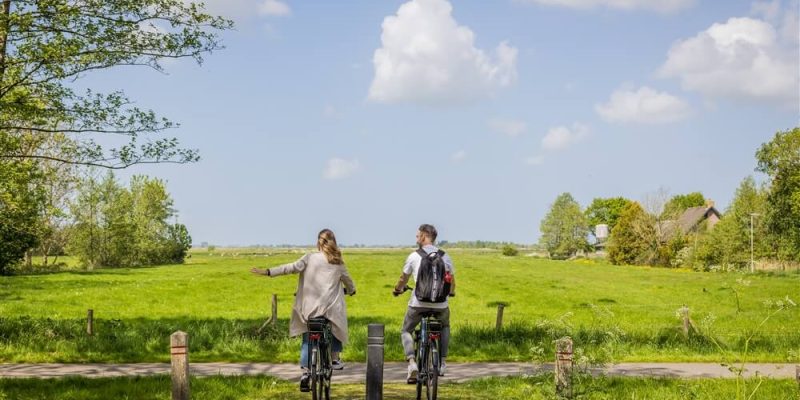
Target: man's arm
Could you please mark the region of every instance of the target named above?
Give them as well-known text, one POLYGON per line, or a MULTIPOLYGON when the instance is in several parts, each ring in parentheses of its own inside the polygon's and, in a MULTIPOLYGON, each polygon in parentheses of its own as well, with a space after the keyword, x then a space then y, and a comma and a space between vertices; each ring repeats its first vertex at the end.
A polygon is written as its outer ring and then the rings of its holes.
POLYGON ((393 295, 397 296, 403 293, 406 286, 409 280, 410 276, 410 274, 403 273, 397 283, 393 291, 393 295))

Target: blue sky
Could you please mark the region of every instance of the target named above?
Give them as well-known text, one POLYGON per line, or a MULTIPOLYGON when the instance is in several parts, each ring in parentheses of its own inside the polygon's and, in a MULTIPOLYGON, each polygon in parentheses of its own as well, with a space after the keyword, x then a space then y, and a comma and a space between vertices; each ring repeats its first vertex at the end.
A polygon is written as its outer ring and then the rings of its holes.
POLYGON ((222 35, 227 48, 207 56, 201 68, 188 61, 167 62, 167 75, 144 69, 117 69, 88 76, 83 83, 105 90, 123 90, 140 105, 182 124, 169 134, 201 152, 202 160, 194 165, 136 166, 118 175, 146 174, 164 178, 195 243, 238 244, 312 243, 319 229, 332 228, 343 244, 412 244, 419 223, 434 223, 445 240, 492 240, 531 243, 538 239, 540 221, 557 195, 568 190, 585 207, 594 197, 625 196, 637 201, 663 187, 673 194, 701 191, 724 209, 742 178, 753 173, 755 149, 778 131, 799 125, 797 1, 606 0, 408 1, 369 1, 211 0, 208 9, 235 19, 237 28, 222 35))

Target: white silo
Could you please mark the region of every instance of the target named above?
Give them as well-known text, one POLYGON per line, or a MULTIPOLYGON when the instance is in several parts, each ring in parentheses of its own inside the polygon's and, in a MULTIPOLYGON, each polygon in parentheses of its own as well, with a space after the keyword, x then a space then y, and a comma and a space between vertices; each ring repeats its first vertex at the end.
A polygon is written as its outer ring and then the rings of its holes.
POLYGON ((609 235, 609 231, 608 226, 607 224, 599 224, 595 226, 595 237, 599 240, 601 241, 607 239, 609 235))

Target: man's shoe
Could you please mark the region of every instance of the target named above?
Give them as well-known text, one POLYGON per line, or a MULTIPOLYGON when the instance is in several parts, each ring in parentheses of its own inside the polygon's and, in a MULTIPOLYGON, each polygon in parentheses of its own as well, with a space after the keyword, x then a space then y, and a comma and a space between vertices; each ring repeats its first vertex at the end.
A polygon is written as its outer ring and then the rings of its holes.
POLYGON ((439 369, 439 376, 443 376, 445 375, 446 365, 445 361, 443 360, 442 359, 439 369))
POLYGON ((301 378, 300 383, 300 391, 303 392, 309 392, 310 390, 309 383, 310 377, 310 373, 306 372, 304 372, 301 378))
POLYGON ((416 363, 414 359, 410 360, 409 361, 408 369, 407 382, 409 384, 416 384, 417 382, 418 368, 416 363))
POLYGON ((345 366, 345 363, 340 359, 336 360, 335 359, 332 363, 332 368, 335 370, 343 370, 345 366))

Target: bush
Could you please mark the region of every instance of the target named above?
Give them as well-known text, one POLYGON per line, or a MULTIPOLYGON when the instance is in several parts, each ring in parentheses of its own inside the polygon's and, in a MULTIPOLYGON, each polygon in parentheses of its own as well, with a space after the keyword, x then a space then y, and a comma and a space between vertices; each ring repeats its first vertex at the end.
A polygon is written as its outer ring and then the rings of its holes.
POLYGON ((502 254, 506 256, 514 256, 518 255, 518 250, 515 246, 511 245, 504 245, 502 248, 502 254))

